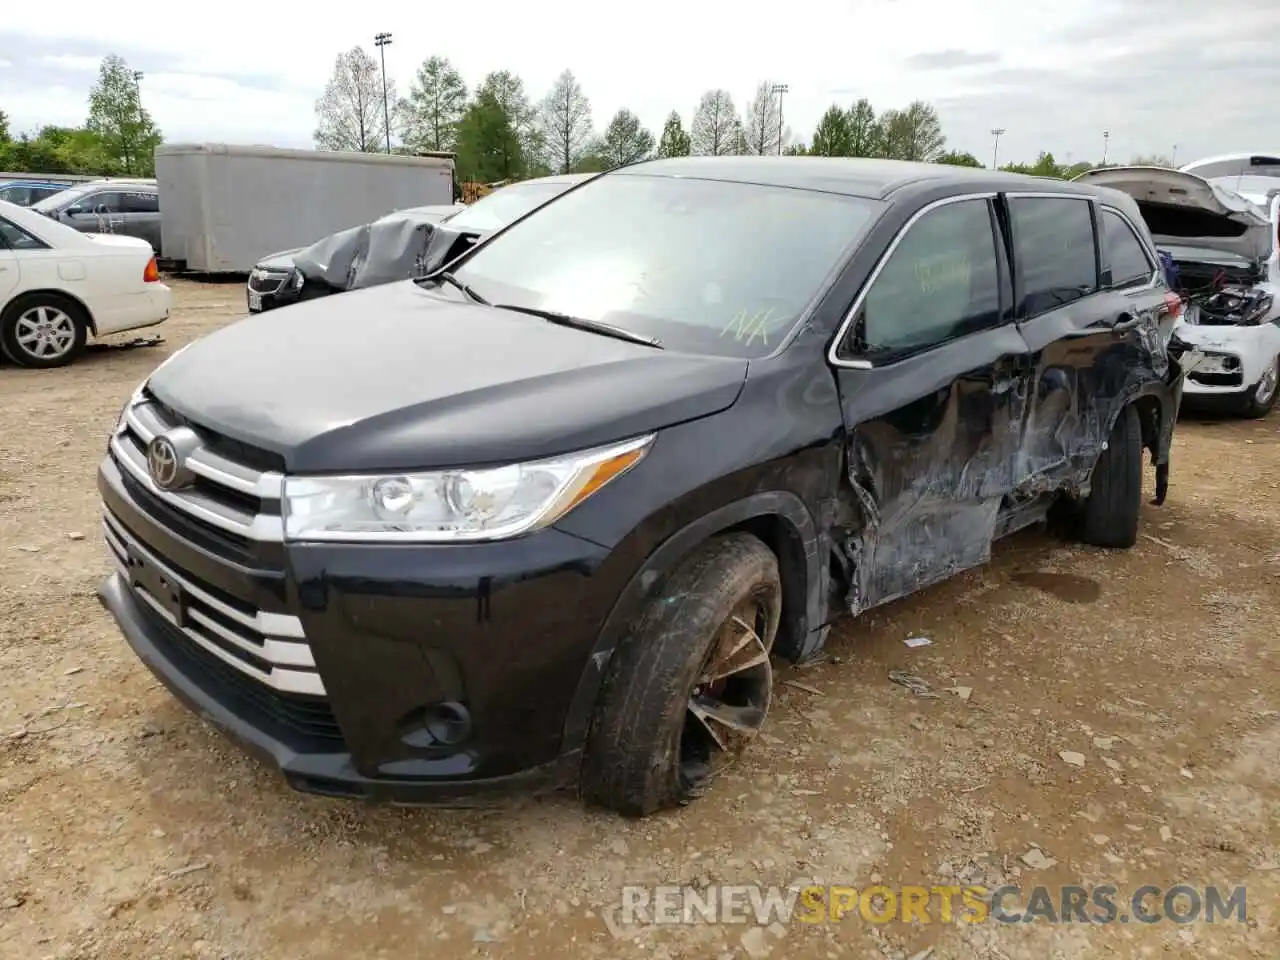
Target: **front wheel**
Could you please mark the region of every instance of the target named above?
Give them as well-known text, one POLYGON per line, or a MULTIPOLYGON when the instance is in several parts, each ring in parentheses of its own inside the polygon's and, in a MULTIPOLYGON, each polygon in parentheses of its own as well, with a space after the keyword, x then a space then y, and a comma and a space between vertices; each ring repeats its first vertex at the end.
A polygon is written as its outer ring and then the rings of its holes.
POLYGON ((1247 395, 1243 408, 1244 415, 1255 418, 1264 417, 1275 405, 1280 394, 1280 356, 1277 356, 1263 373, 1258 381, 1247 395))
POLYGON ((631 816, 643 816, 664 808, 685 804, 703 791, 720 765, 752 742, 765 721, 772 695, 771 653, 781 617, 782 589, 776 556, 760 539, 740 532, 713 539, 683 562, 646 606, 612 658, 588 736, 582 774, 583 798, 631 816))

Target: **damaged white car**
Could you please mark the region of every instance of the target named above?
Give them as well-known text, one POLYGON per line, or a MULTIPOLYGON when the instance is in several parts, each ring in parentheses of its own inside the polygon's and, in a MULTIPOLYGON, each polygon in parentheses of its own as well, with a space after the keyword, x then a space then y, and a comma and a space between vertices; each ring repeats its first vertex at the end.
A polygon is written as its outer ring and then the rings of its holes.
POLYGON ((1132 166, 1092 170, 1075 178, 1122 191, 1134 198, 1163 256, 1171 287, 1180 294, 1186 307, 1176 330, 1180 339, 1204 352, 1205 358, 1187 375, 1183 399, 1184 406, 1216 407, 1255 417, 1264 416, 1276 403, 1280 387, 1280 264, 1276 250, 1280 244, 1280 179, 1259 175, 1207 179, 1194 173, 1154 167, 1132 166), (1248 197, 1231 188, 1247 180, 1257 195, 1248 197))

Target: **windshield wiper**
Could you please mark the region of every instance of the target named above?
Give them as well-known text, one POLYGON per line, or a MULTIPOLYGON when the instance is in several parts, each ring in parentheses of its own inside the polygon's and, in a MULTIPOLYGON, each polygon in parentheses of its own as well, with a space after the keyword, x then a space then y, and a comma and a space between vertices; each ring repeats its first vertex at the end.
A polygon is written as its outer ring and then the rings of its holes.
POLYGON ((660 349, 664 349, 659 339, 642 335, 602 321, 578 317, 554 311, 511 304, 491 304, 496 308, 529 314, 559 325, 588 331, 660 349))
POLYGON ((489 302, 477 293, 467 284, 456 277, 453 273, 447 271, 435 275, 432 279, 436 279, 451 284, 457 288, 473 302, 483 305, 490 305, 489 302))

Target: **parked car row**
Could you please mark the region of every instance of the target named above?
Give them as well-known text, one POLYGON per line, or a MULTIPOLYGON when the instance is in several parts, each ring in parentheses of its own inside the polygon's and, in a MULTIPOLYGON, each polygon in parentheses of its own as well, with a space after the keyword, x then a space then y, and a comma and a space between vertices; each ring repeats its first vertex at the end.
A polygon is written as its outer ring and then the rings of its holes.
POLYGON ((635 816, 688 802, 709 788, 722 764, 756 739, 770 710, 774 659, 802 662, 819 654, 837 617, 861 613, 988 561, 994 541, 1054 515, 1073 538, 1105 548, 1131 547, 1138 536, 1145 456, 1155 465, 1155 503, 1164 502, 1184 373, 1202 358, 1175 331, 1182 311, 1135 198, 1113 189, 936 165, 826 158, 693 157, 648 161, 583 181, 420 277, 312 299, 229 325, 175 353, 135 391, 114 429, 98 476, 113 572, 100 596, 135 652, 175 695, 308 792, 406 802, 472 802, 497 793, 573 785, 588 799, 635 816))

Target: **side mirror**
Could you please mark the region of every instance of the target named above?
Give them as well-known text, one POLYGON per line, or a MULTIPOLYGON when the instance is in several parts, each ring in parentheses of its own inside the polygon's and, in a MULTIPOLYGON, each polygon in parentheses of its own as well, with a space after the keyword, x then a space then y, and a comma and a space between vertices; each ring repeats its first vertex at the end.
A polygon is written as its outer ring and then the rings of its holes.
POLYGON ((69 207, 64 211, 65 215, 75 217, 73 216, 78 216, 84 213, 83 207, 77 204, 69 207))

